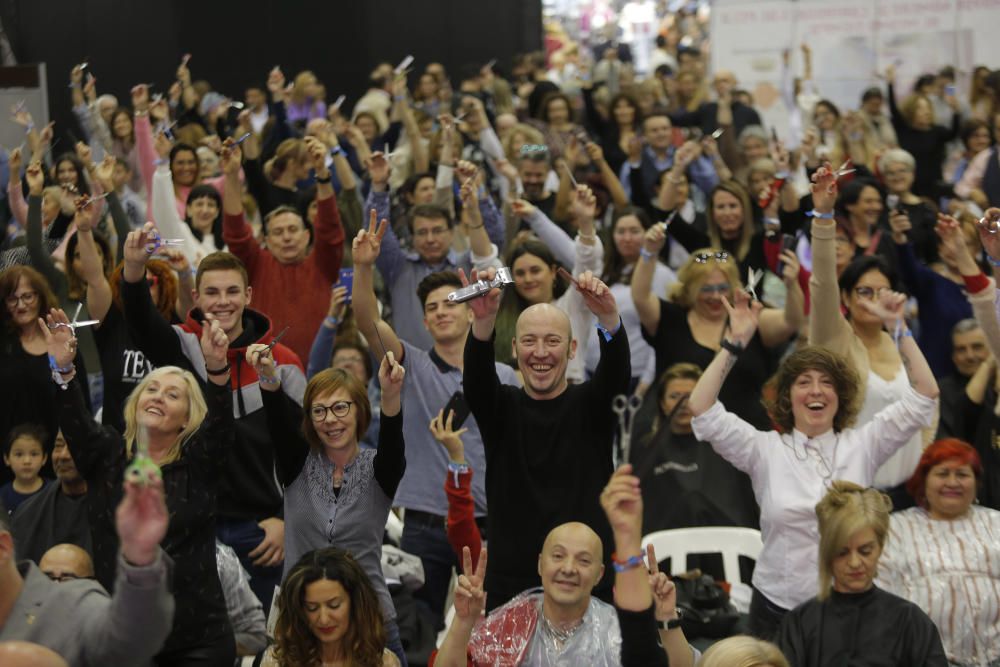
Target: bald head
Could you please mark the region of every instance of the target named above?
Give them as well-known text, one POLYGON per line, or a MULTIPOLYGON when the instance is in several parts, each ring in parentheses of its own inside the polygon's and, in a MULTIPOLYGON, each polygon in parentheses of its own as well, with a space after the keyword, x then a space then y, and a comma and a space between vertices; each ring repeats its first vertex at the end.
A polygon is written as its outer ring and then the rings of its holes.
POLYGON ((47 575, 54 580, 92 578, 94 574, 93 562, 90 556, 84 549, 72 544, 59 544, 49 549, 42 557, 39 562, 39 568, 47 575))
POLYGON ((603 558, 603 543, 595 531, 585 524, 580 522, 567 522, 552 529, 547 535, 542 548, 543 553, 552 549, 554 545, 572 543, 584 547, 600 562, 603 558))
POLYGON ((596 533, 587 525, 576 522, 563 524, 553 529, 547 536, 538 560, 538 571, 543 587, 545 609, 548 617, 568 621, 583 617, 589 604, 592 590, 602 578, 604 571, 602 542, 596 533))
POLYGON ((529 397, 538 400, 546 400, 558 397, 567 387, 566 373, 569 361, 575 356, 576 343, 573 339, 569 317, 562 309, 547 303, 539 303, 526 308, 517 320, 513 351, 524 381, 524 388, 529 397))
POLYGON ((0 642, 0 665, 7 667, 68 667, 68 663, 59 655, 47 647, 23 641, 0 642))

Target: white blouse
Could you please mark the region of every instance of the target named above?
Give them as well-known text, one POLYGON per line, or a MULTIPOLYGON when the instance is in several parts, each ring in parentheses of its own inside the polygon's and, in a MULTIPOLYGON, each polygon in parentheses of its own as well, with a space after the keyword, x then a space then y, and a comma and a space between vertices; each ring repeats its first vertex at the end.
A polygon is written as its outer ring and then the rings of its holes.
POLYGON ((888 406, 865 425, 837 433, 831 431, 812 439, 797 431, 790 434, 758 430, 724 408, 718 400, 709 410, 691 420, 694 433, 699 440, 709 442, 719 455, 750 476, 755 496, 760 507, 763 548, 756 564, 752 582, 755 588, 774 603, 789 610, 814 597, 818 591, 818 551, 819 537, 815 509, 832 480, 846 480, 870 487, 879 467, 920 429, 929 426, 938 402, 909 388, 901 400, 888 406))
POLYGON ((964 518, 953 520, 933 520, 924 508, 913 508, 891 515, 889 536, 879 565, 878 586, 907 599, 925 611, 938 627, 948 661, 962 665, 986 665, 1000 658, 1000 511, 973 505, 964 518))

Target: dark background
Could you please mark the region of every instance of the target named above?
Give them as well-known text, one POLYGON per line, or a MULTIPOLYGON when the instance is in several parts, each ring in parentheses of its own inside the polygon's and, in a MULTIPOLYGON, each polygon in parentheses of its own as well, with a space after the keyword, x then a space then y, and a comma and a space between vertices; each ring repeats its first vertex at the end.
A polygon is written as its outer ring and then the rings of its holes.
POLYGON ((270 68, 279 64, 290 82, 300 69, 311 69, 325 85, 329 102, 346 93, 348 110, 364 92, 370 70, 383 59, 395 64, 408 54, 414 54, 410 84, 429 61, 443 62, 457 87, 456 76, 463 63, 483 64, 497 57, 499 70, 509 71, 512 54, 541 48, 541 0, 336 0, 327 1, 277 0, 167 0, 153 3, 142 0, 0 0, 0 17, 19 63, 47 62, 49 106, 58 133, 75 122, 70 111, 69 70, 86 57, 97 80, 98 93, 114 93, 122 104, 130 104, 129 88, 139 82, 155 83, 154 92, 167 93, 182 54, 191 52, 192 80, 207 79, 217 91, 241 100, 246 84, 264 84, 270 68))

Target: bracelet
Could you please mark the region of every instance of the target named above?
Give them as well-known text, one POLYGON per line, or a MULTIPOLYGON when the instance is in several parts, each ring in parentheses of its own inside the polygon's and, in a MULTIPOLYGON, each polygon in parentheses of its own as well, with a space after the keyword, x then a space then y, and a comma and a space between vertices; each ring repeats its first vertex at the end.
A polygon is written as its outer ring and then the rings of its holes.
POLYGON ((52 370, 51 376, 54 382, 63 390, 68 390, 68 384, 75 376, 75 368, 73 371, 68 373, 61 373, 56 370, 52 370), (65 377, 67 375, 70 377, 65 377))
POLYGON ((682 613, 681 609, 675 609, 676 617, 665 621, 659 621, 658 623, 660 630, 673 630, 681 627, 682 621, 682 613))
POLYGON ((263 375, 258 375, 258 379, 260 383, 273 386, 281 383, 280 378, 276 376, 272 377, 268 377, 263 375))
POLYGON ((644 260, 650 261, 655 259, 655 255, 644 247, 640 247, 640 258, 644 260))
POLYGON ((644 554, 640 553, 639 555, 633 556, 623 561, 618 559, 617 554, 613 553, 611 558, 613 567, 616 572, 621 573, 638 567, 643 564, 643 560, 644 554))
POLYGON ((68 374, 76 369, 72 363, 68 366, 64 367, 59 367, 54 357, 49 353, 48 358, 49 366, 51 370, 60 374, 68 374))
POLYGON ((326 177, 324 178, 316 176, 316 182, 319 184, 330 184, 332 181, 332 174, 328 173, 326 177))
POLYGON ((220 369, 209 369, 206 364, 206 371, 209 375, 216 376, 220 376, 225 374, 230 371, 231 367, 230 363, 227 361, 226 365, 220 369))
POLYGON ((334 156, 344 154, 344 149, 338 144, 329 150, 329 155, 334 156))
POLYGON ((143 116, 147 116, 149 113, 148 109, 144 110, 142 110, 136 109, 134 112, 134 116, 137 117, 143 116))
POLYGON ((809 216, 819 219, 834 219, 834 212, 822 213, 818 212, 815 208, 806 214, 809 216))
POLYGON ((721 348, 727 351, 735 357, 738 357, 745 349, 743 344, 733 342, 726 339, 721 340, 721 348))
POLYGON ((324 323, 328 328, 335 329, 339 326, 339 320, 332 316, 325 316, 324 323))
POLYGON ((996 259, 991 256, 987 254, 986 256, 988 263, 995 267, 1000 267, 1000 260, 996 259))
POLYGON ((469 465, 465 463, 460 463, 449 460, 447 467, 449 472, 452 473, 455 487, 459 487, 459 476, 468 473, 470 469, 469 465))

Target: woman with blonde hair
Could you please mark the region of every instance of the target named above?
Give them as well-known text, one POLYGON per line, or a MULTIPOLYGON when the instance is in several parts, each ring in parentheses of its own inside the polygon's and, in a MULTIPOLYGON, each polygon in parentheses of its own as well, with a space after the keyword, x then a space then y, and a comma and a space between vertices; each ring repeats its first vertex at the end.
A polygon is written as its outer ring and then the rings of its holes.
POLYGON ((741 635, 724 639, 712 645, 703 655, 696 667, 790 667, 789 663, 779 648, 772 643, 748 636, 741 635))
POLYGON ((323 665, 344 664, 360 667, 397 667, 399 659, 385 647, 385 632, 378 597, 363 569, 349 553, 335 546, 307 552, 291 569, 283 583, 278 601, 278 615, 274 632, 275 643, 262 662, 262 667, 319 667, 323 665))
POLYGON ((879 561, 887 538, 892 504, 888 496, 874 489, 839 480, 832 482, 825 496, 815 507, 819 530, 819 590, 816 596, 788 613, 783 620, 778 643, 795 667, 820 667, 860 663, 903 667, 947 665, 938 630, 928 616, 915 604, 875 587, 879 561))
POLYGON ((173 561, 173 590, 176 606, 173 628, 156 660, 158 664, 232 664, 235 658, 235 642, 217 572, 215 549, 217 492, 234 435, 233 406, 229 387, 228 338, 216 321, 206 323, 200 343, 208 376, 204 392, 191 372, 170 365, 150 372, 130 395, 124 409, 125 435, 94 421, 84 403, 72 363, 76 350, 76 339, 64 311, 52 309, 45 320, 38 320, 49 353, 53 381, 60 386, 55 401, 60 426, 77 468, 88 484, 88 508, 96 578, 110 591, 120 559, 113 514, 122 494, 122 482, 130 467, 158 467, 171 520, 162 546, 173 561))

